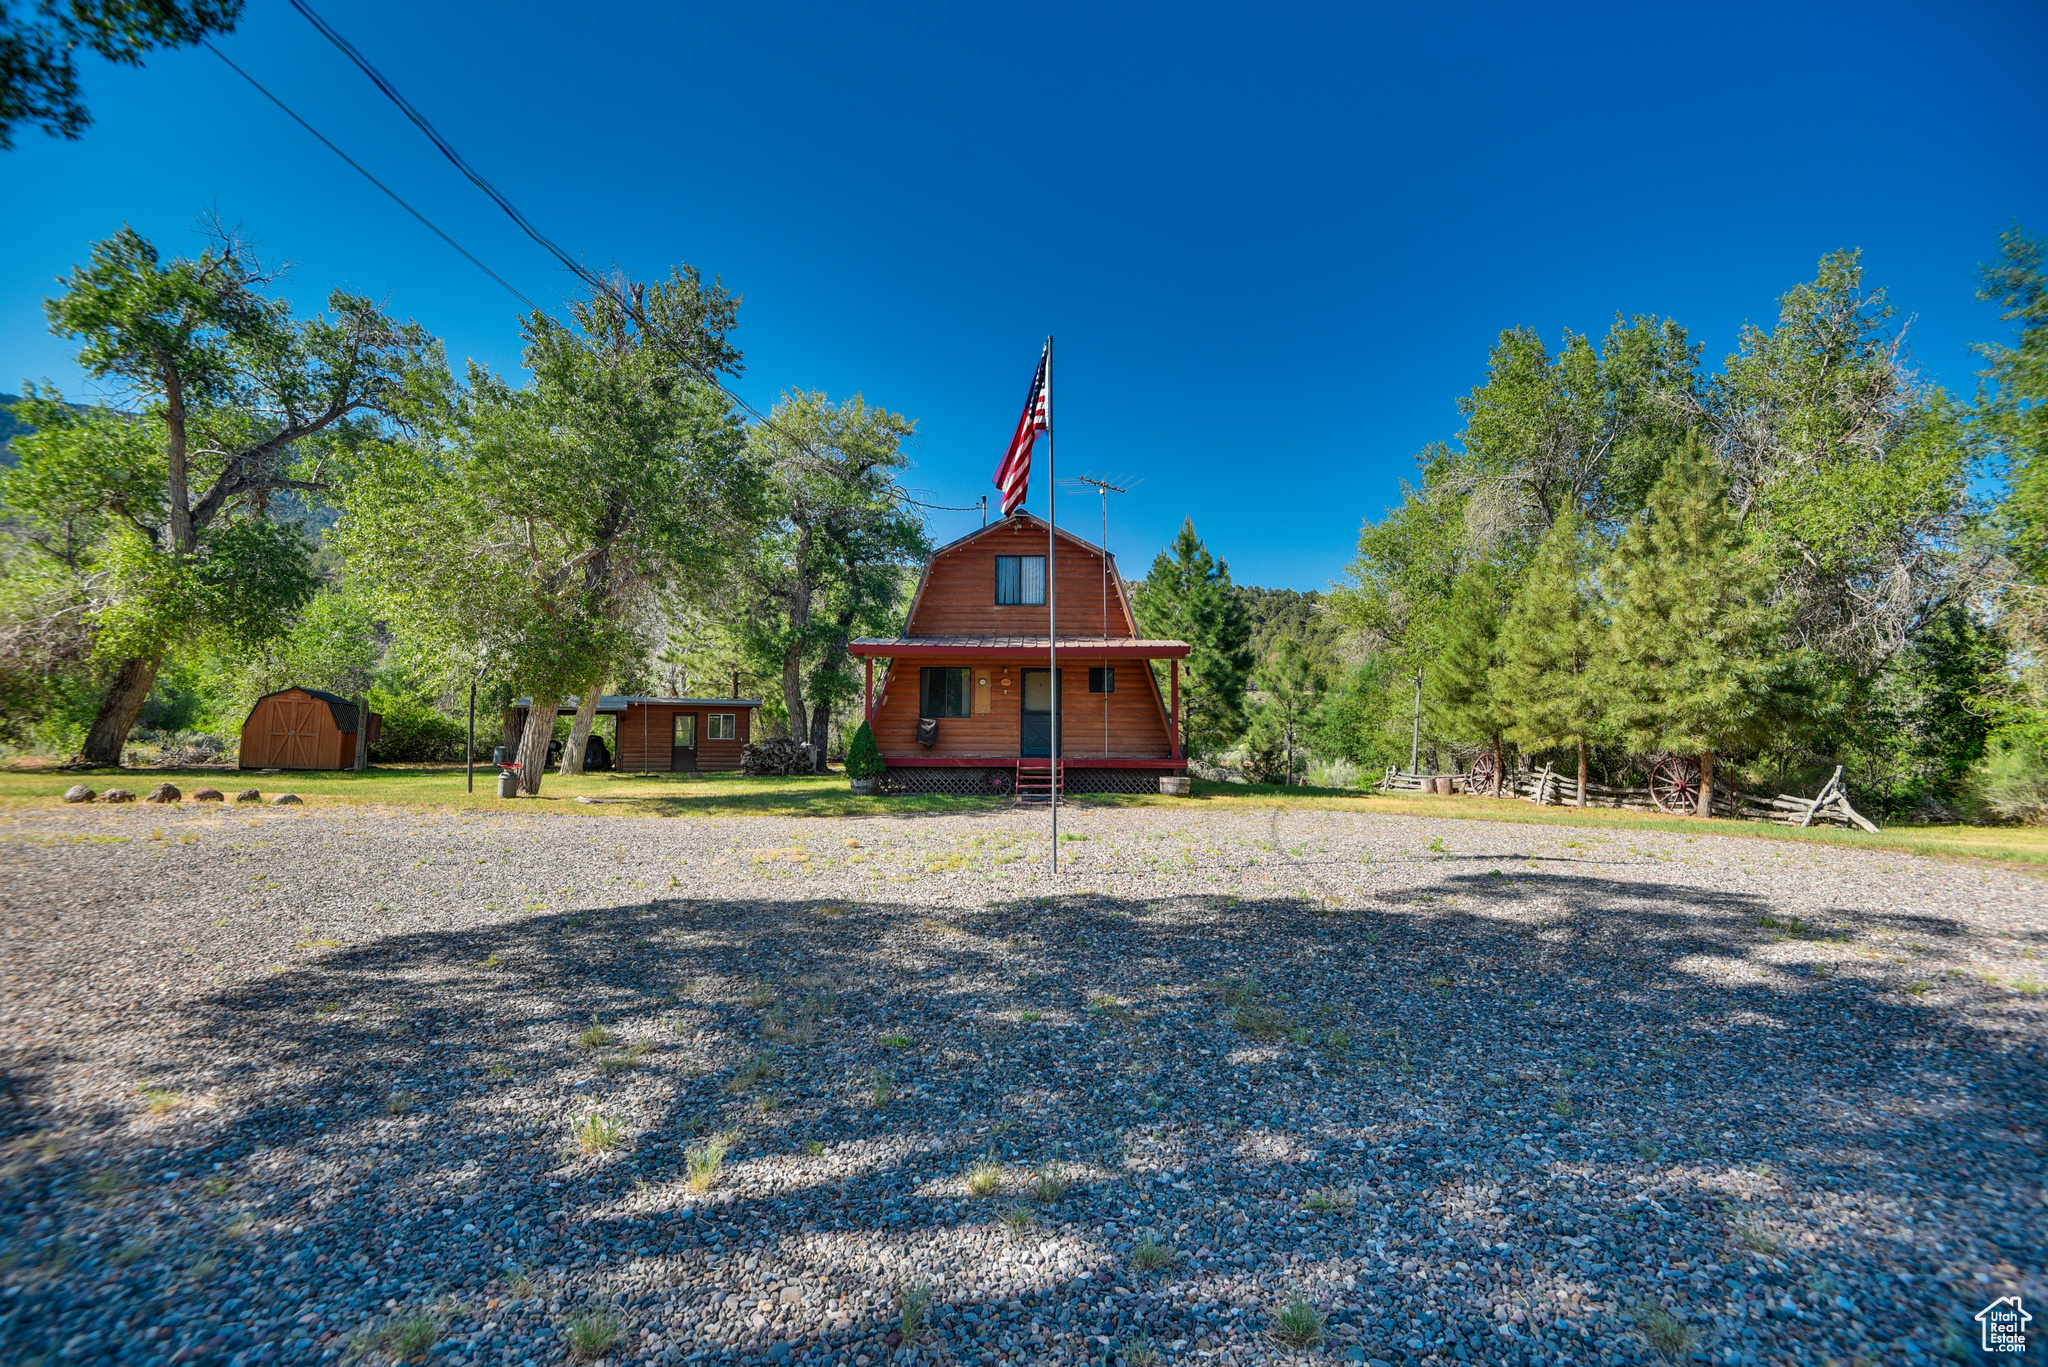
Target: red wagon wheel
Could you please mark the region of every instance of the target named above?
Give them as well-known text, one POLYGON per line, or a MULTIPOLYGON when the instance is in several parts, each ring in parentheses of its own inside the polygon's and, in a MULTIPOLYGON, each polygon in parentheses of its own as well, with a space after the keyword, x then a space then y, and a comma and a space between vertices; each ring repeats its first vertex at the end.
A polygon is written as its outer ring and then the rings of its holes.
POLYGON ((985 773, 983 780, 983 790, 992 796, 1004 796, 1010 793, 1014 782, 1013 777, 1008 771, 1000 769, 991 769, 985 773))
POLYGON ((1653 799, 1659 809, 1667 813, 1689 815, 1697 814, 1701 780, 1700 766, 1694 757, 1670 754, 1656 760, 1651 771, 1651 790, 1653 799))
POLYGON ((1468 793, 1475 795, 1490 795, 1494 788, 1496 768, 1494 756, 1489 752, 1478 755, 1473 761, 1468 776, 1468 793))

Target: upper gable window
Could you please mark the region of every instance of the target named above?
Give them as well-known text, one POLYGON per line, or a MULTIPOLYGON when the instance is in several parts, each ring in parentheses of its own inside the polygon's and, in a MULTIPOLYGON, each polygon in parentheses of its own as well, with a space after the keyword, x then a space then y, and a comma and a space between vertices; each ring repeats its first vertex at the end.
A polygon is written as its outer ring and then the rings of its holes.
POLYGON ((996 556, 996 605, 1043 605, 1046 600, 1045 570, 1046 558, 1042 556, 996 556))

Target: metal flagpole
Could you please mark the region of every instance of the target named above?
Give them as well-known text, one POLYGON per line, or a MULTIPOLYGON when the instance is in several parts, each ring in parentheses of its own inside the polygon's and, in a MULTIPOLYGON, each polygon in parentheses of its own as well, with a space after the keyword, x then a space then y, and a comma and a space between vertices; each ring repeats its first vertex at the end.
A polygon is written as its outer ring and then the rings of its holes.
POLYGON ((1051 746, 1052 874, 1057 877, 1059 851, 1057 814, 1060 803, 1061 753, 1060 719, 1062 698, 1057 662, 1056 609, 1056 575, 1053 568, 1056 551, 1056 464, 1051 394, 1052 380, 1053 339, 1049 334, 1046 345, 1045 409, 1048 450, 1048 556, 1046 565, 1051 699, 1051 746))

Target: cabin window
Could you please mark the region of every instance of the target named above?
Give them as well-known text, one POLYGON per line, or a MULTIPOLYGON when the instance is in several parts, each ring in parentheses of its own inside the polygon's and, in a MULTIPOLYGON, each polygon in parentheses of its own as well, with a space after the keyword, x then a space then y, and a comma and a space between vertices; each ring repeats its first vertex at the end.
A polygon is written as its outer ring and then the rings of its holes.
POLYGON ((1111 694, 1115 692, 1115 669, 1112 665, 1105 667, 1089 667, 1089 693, 1111 694))
POLYGON ((735 714, 721 714, 713 713, 706 716, 706 738, 712 740, 730 740, 736 738, 735 714))
POLYGON ((927 718, 946 718, 965 717, 969 715, 969 668, 928 667, 921 670, 921 693, 920 716, 927 718))
POLYGON ((996 556, 996 605, 1043 605, 1046 600, 1045 570, 1046 558, 1042 556, 996 556))

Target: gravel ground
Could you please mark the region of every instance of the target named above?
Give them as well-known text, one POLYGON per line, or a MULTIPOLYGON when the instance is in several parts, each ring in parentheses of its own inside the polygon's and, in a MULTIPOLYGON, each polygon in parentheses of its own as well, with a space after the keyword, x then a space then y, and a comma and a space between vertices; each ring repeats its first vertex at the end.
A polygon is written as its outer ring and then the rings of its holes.
POLYGON ((578 1350, 622 1362, 884 1362, 1917 1363, 1971 1352, 1974 1312, 2000 1294, 2042 1297, 2046 883, 2000 869, 1762 841, 1313 812, 1069 808, 1060 878, 1047 876, 1044 812, 698 821, 187 807, 13 811, 0 818, 0 1358, 138 1362, 558 1362, 578 1350), (1281 1343, 1292 1299, 1311 1344, 1281 1343))

